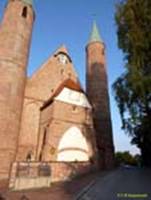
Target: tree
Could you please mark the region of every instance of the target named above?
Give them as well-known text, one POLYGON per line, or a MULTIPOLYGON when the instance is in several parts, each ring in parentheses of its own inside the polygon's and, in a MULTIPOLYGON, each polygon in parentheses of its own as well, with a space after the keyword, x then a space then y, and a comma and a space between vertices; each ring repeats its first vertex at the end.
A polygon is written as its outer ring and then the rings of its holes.
POLYGON ((116 164, 118 165, 125 164, 126 166, 126 164, 135 166, 138 165, 138 157, 133 156, 128 152, 130 151, 127 151, 123 152, 116 152, 115 155, 116 164))
POLYGON ((136 144, 140 149, 143 163, 148 166, 151 166, 151 101, 151 0, 124 0, 117 5, 115 17, 116 22, 117 26, 118 44, 119 48, 123 50, 125 63, 124 68, 125 72, 114 82, 113 87, 114 92, 116 101, 119 109, 122 121, 122 127, 132 138, 132 144, 136 144))

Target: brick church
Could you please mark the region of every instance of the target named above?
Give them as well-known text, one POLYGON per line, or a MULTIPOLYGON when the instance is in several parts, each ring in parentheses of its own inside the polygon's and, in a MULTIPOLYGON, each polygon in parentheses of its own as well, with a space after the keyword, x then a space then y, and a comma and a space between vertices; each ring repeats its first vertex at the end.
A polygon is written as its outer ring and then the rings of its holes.
POLYGON ((105 61, 105 46, 100 36, 96 23, 93 24, 92 31, 90 38, 86 47, 86 92, 83 90, 69 54, 66 48, 62 46, 53 53, 49 58, 31 77, 27 77, 27 70, 31 38, 34 20, 36 19, 34 9, 32 4, 32 0, 9 0, 6 6, 0 28, 0 163, 0 181, 4 181, 12 189, 26 189, 34 187, 41 187, 50 186, 51 182, 68 180, 77 174, 84 173, 96 168, 102 169, 108 169, 113 167, 114 163, 114 150, 109 103, 108 85, 105 61))

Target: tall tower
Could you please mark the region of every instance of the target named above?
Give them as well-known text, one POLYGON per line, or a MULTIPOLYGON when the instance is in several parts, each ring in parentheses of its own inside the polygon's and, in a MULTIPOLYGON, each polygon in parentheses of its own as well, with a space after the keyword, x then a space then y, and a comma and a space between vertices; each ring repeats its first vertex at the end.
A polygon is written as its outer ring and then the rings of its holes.
POLYGON ((20 124, 23 103, 24 95, 24 91, 26 79, 26 70, 28 59, 32 30, 34 18, 34 14, 31 0, 9 0, 4 13, 3 19, 0 25, 0 164, 0 179, 8 179, 10 170, 11 163, 15 160, 16 153, 17 147, 20 124))
POLYGON ((111 168, 113 167, 114 159, 114 149, 112 135, 112 129, 110 111, 109 103, 108 84, 106 68, 105 57, 105 47, 103 42, 99 34, 99 32, 96 24, 94 21, 90 39, 86 48, 86 59, 87 63, 86 72, 86 90, 88 98, 92 105, 93 109, 93 121, 96 134, 96 138, 98 150, 98 154, 100 168, 105 169, 111 168))

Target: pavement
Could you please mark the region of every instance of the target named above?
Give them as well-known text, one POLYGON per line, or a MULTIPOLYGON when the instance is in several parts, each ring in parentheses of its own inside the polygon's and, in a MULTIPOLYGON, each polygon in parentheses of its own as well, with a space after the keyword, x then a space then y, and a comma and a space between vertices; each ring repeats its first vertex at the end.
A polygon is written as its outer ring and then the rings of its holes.
POLYGON ((78 177, 73 180, 69 182, 63 183, 59 183, 54 185, 50 188, 45 189, 31 190, 26 191, 14 192, 9 191, 4 188, 0 188, 0 194, 5 198, 3 199, 0 196, 0 200, 147 200, 151 200, 151 169, 143 169, 132 167, 124 167, 110 171, 102 172, 94 172, 90 174, 85 175, 81 177, 78 177))
MULTIPOLYGON (((26 191, 17 191, 15 192, 7 190, 6 188, 0 187, 0 200, 69 200, 73 200, 76 195, 84 188, 91 183, 92 180, 96 180, 97 177, 101 177, 100 176, 100 172, 94 172, 90 174, 85 174, 85 175, 74 178, 72 181, 65 182, 63 183, 59 183, 53 184, 50 188, 34 189, 26 191), (4 199, 1 198, 1 196, 4 198, 4 199)), ((101 174, 105 174, 103 173, 105 172, 101 173, 101 174)))
POLYGON ((75 200, 139 200, 151 200, 151 169, 142 169, 134 167, 128 167, 128 166, 125 168, 121 168, 116 170, 109 173, 103 177, 98 178, 92 183, 83 190, 76 196, 75 200))

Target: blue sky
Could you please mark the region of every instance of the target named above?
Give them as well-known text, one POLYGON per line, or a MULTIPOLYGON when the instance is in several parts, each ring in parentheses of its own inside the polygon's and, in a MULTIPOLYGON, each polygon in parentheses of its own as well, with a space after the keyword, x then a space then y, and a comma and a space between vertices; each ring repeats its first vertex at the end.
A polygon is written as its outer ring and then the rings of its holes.
MULTIPOLYGON (((120 0, 33 0, 36 17, 33 32, 29 62, 28 69, 28 75, 31 75, 42 63, 46 61, 53 52, 63 44, 68 48, 70 56, 72 57, 73 62, 82 84, 85 88, 85 47, 89 38, 90 32, 91 32, 92 22, 94 18, 97 22, 100 32, 102 38, 106 46, 106 56, 108 72, 109 85, 110 99, 112 119, 114 139, 115 149, 123 151, 128 150, 133 154, 139 151, 134 146, 130 145, 130 139, 125 135, 121 129, 121 122, 116 103, 114 99, 112 90, 111 85, 115 80, 123 71, 123 57, 122 52, 118 49, 117 44, 116 28, 114 19, 115 5, 120 0)), ((7 1, 5 0, 0 0, 0 19, 4 10, 5 5, 7 1)))

